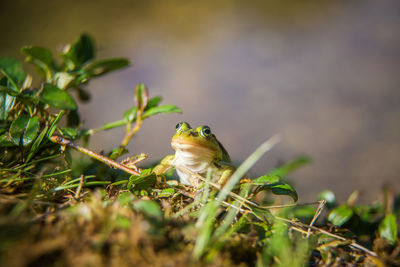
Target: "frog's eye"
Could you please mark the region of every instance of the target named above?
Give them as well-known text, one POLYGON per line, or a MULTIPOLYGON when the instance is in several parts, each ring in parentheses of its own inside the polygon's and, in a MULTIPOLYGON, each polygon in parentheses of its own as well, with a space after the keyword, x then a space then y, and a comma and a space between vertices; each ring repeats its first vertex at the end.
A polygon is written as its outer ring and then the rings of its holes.
POLYGON ((203 126, 200 131, 200 133, 203 137, 207 137, 211 135, 211 131, 210 127, 206 126, 203 126))
POLYGON ((182 130, 189 129, 190 129, 190 125, 186 122, 179 122, 176 126, 176 130, 177 132, 182 130))
POLYGON ((182 122, 178 122, 180 123, 176 124, 176 128, 175 126, 176 130, 179 130, 181 127, 183 123, 182 122))

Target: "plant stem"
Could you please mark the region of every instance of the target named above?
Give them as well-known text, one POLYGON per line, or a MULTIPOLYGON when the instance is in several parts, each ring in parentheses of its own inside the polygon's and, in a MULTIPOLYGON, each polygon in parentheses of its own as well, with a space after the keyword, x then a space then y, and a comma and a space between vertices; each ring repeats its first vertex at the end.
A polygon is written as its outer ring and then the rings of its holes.
POLYGON ((140 128, 142 123, 142 119, 141 114, 142 113, 138 112, 138 115, 133 129, 129 130, 126 134, 122 142, 121 143, 120 147, 124 148, 125 147, 127 146, 130 140, 140 128))
POLYGON ((140 175, 140 173, 121 164, 104 156, 103 156, 85 148, 78 145, 70 141, 59 136, 53 136, 49 139, 53 142, 62 145, 71 147, 77 150, 82 153, 87 155, 112 167, 119 169, 133 175, 140 175))

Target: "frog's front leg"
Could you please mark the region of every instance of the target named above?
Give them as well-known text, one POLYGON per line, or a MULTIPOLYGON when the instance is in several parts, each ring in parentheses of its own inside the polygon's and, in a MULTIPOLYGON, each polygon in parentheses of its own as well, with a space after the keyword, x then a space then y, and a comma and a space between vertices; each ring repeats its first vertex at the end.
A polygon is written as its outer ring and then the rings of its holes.
POLYGON ((232 175, 234 173, 235 169, 234 167, 226 167, 226 168, 222 173, 220 177, 217 182, 221 187, 221 188, 225 185, 232 175))
POLYGON ((173 155, 169 155, 165 157, 164 157, 159 164, 154 167, 153 172, 157 174, 158 175, 162 175, 169 170, 172 166, 172 161, 173 161, 175 156, 173 155))

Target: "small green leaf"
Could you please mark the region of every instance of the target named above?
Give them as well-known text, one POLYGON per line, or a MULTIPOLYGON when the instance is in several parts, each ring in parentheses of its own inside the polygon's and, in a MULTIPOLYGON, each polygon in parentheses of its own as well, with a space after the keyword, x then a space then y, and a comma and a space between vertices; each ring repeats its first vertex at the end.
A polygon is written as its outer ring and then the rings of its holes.
POLYGON ((163 105, 161 106, 157 106, 149 109, 145 111, 142 117, 143 117, 143 119, 150 117, 157 114, 177 113, 182 113, 181 109, 174 105, 163 105))
POLYGON ((136 202, 135 202, 133 206, 136 211, 138 211, 142 212, 146 215, 150 217, 153 217, 158 219, 162 219, 163 215, 163 214, 159 206, 155 201, 147 200, 140 200, 136 202))
POLYGON ((12 142, 12 140, 9 135, 8 133, 3 133, 5 134, 0 135, 0 145, 4 147, 10 147, 15 146, 14 142, 12 142))
POLYGON ((29 120, 29 117, 25 115, 21 115, 15 120, 11 124, 9 133, 11 140, 15 143, 13 144, 19 145, 25 129, 27 124, 29 120))
POLYGON ((149 99, 148 103, 145 110, 146 111, 151 108, 158 106, 158 104, 162 101, 162 97, 160 96, 156 96, 154 97, 149 99))
POLYGON ((21 48, 21 52, 27 55, 26 61, 31 62, 37 66, 42 70, 46 77, 47 82, 48 81, 50 80, 52 76, 51 69, 51 65, 53 64, 53 60, 51 52, 47 48, 35 46, 25 46, 21 48))
POLYGON ((351 208, 346 205, 340 205, 340 206, 334 209, 330 212, 328 216, 328 220, 335 225, 340 226, 341 226, 347 222, 353 216, 353 212, 351 208))
POLYGON ((107 59, 103 59, 90 63, 83 68, 84 71, 86 71, 89 77, 102 75, 102 74, 123 68, 130 65, 130 61, 128 59, 122 58, 111 58, 107 59))
POLYGON ((128 122, 124 119, 122 119, 120 120, 108 123, 102 126, 103 131, 104 130, 108 130, 119 127, 123 126, 128 122))
POLYGON ((50 136, 51 138, 53 134, 56 129, 58 123, 61 119, 64 113, 64 111, 61 111, 57 116, 52 122, 50 126, 47 134, 46 135, 46 139, 50 139, 50 136))
POLYGON ((332 206, 336 205, 336 200, 335 196, 333 192, 329 190, 322 190, 318 195, 318 200, 326 200, 326 204, 330 207, 334 207, 332 206))
POLYGON ((65 59, 65 64, 68 70, 74 70, 79 68, 85 63, 93 59, 95 55, 94 42, 92 38, 87 34, 82 34, 71 46, 67 48, 63 55, 65 59))
POLYGON ((135 100, 139 111, 142 112, 144 111, 148 103, 149 95, 148 90, 145 84, 141 83, 140 83, 136 86, 135 91, 135 100))
POLYGON ((271 190, 271 192, 277 195, 287 195, 291 197, 292 197, 295 202, 298 200, 298 196, 296 191, 295 191, 293 187, 286 183, 282 182, 279 176, 273 175, 264 175, 249 182, 248 184, 254 185, 258 185, 259 187, 255 190, 255 194, 259 193, 261 191, 267 190, 271 190))
POLYGON ((125 147, 117 147, 113 149, 112 150, 109 154, 109 158, 114 159, 115 159, 129 152, 128 151, 125 147))
POLYGON ((385 217, 381 222, 379 226, 379 233, 380 237, 385 238, 390 244, 394 244, 396 242, 397 238, 397 230, 396 217, 393 213, 389 213, 385 217))
POLYGON ((52 107, 62 109, 72 110, 76 110, 77 109, 77 105, 75 101, 69 93, 55 86, 50 84, 46 84, 40 96, 40 100, 44 103, 47 104, 52 107))
POLYGON ((76 129, 70 127, 67 127, 63 128, 59 129, 59 130, 63 136, 68 138, 69 139, 75 139, 78 133, 76 129))
POLYGON ((131 192, 136 191, 145 190, 154 185, 156 181, 156 177, 155 173, 151 172, 151 173, 142 172, 141 175, 132 175, 129 179, 129 181, 127 187, 131 192))
POLYGON ((279 195, 287 195, 291 197, 296 203, 298 199, 298 195, 294 188, 288 184, 278 183, 274 184, 272 184, 268 186, 274 194, 279 195))
POLYGON ((138 110, 137 106, 133 106, 132 108, 128 109, 125 111, 123 116, 127 123, 128 122, 133 122, 136 118, 137 110, 138 110))
POLYGON ((39 149, 40 145, 41 144, 43 140, 45 135, 46 135, 48 128, 48 126, 46 126, 37 137, 32 146, 28 155, 26 159, 26 162, 28 162, 34 155, 39 149))
POLYGON ((175 193, 175 190, 172 188, 165 188, 167 189, 163 189, 158 195, 160 197, 169 197, 175 193))
POLYGON ((257 178, 250 181, 251 184, 254 185, 260 185, 271 184, 276 183, 280 181, 280 177, 275 175, 264 175, 262 176, 257 178))
POLYGON ((36 116, 30 118, 26 127, 23 137, 22 142, 23 146, 25 146, 31 143, 36 137, 40 126, 39 120, 40 119, 36 116))
POLYGON ((3 73, 7 78, 12 85, 12 89, 17 92, 19 92, 19 90, 18 85, 22 85, 25 79, 26 75, 25 70, 24 72, 22 62, 16 59, 12 58, 5 57, 1 57, 0 60, 0 73, 3 73))
POLYGON ((17 145, 20 145, 25 146, 31 143, 36 136, 39 128, 39 118, 35 116, 31 118, 29 116, 25 115, 20 115, 17 119, 13 121, 10 127, 10 132, 9 132, 11 140, 17 145))

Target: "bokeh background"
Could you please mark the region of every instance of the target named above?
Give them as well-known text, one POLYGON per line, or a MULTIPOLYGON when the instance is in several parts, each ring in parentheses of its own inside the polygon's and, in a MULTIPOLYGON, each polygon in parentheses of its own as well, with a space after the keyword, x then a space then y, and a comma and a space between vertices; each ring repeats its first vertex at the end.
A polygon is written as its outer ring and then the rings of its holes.
MULTIPOLYGON (((88 86, 93 101, 79 105, 86 127, 91 128, 122 118, 123 111, 133 105, 133 89, 138 82, 147 83, 151 96, 162 95, 165 103, 178 105, 184 111, 183 115, 162 115, 149 119, 129 146, 131 153, 147 152, 154 161, 173 151, 169 144, 176 122, 184 120, 194 125, 207 124, 212 128, 235 162, 241 162, 259 145, 274 134, 280 133, 284 140, 256 164, 251 172, 255 175, 264 173, 279 163, 303 154, 309 155, 313 160, 312 164, 296 172, 290 177, 300 195, 300 201, 315 200, 318 192, 324 189, 332 189, 340 200, 344 200, 354 189, 361 189, 361 202, 367 202, 377 198, 384 184, 388 184, 398 194, 400 185, 400 1, 387 1, 127 1, 52 1, 2 0, 0 4, 0 56, 14 56, 20 58, 19 47, 28 44, 46 46, 58 54, 62 46, 73 41, 82 32, 90 33, 96 40, 99 58, 119 56, 131 58, 133 65, 129 68, 94 81, 88 86)), ((91 139, 91 148, 97 151, 110 149, 120 144, 124 129, 120 128, 98 134, 91 139)))

